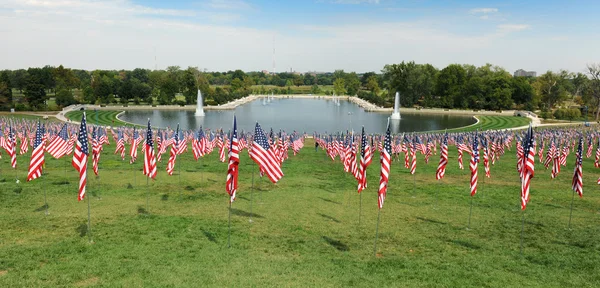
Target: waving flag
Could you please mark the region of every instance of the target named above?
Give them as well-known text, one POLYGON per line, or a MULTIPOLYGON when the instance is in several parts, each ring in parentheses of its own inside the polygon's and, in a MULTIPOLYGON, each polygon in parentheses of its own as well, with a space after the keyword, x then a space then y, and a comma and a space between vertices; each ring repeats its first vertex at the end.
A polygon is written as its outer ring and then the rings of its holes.
POLYGON ((580 136, 577 154, 576 155, 576 161, 575 165, 573 178, 572 183, 572 188, 574 192, 576 192, 581 198, 583 195, 582 169, 583 147, 583 138, 584 137, 580 136))
POLYGON ((17 165, 16 156, 16 138, 14 130, 11 125, 10 127, 9 125, 9 137, 7 147, 7 154, 9 154, 11 158, 11 167, 16 169, 17 165))
POLYGON ((365 134, 364 127, 362 127, 361 140, 361 157, 359 167, 358 191, 358 194, 367 187, 367 178, 366 180, 368 166, 371 164, 372 156, 372 151, 370 147, 365 134))
POLYGON ((382 151, 380 153, 380 162, 381 164, 380 181, 378 193, 378 205, 379 209, 382 209, 386 196, 388 184, 391 165, 391 144, 390 127, 388 122, 387 130, 385 137, 382 151))
POLYGON ((531 180, 534 176, 535 155, 534 142, 534 137, 532 128, 530 124, 525 138, 523 152, 524 154, 522 168, 522 177, 521 202, 521 206, 522 210, 525 210, 530 198, 529 189, 530 191, 530 184, 531 180))
POLYGON ((134 126, 133 136, 131 139, 130 155, 131 159, 130 160, 130 164, 133 164, 136 160, 137 158, 138 146, 141 140, 140 139, 139 134, 135 127, 134 126))
POLYGON ((55 158, 58 159, 65 155, 67 152, 68 143, 67 126, 66 122, 62 127, 58 134, 55 135, 50 141, 46 149, 49 154, 55 158))
POLYGON ((443 178, 445 174, 446 166, 448 162, 448 135, 446 131, 440 148, 441 151, 439 164, 436 173, 436 180, 439 180, 443 178))
POLYGON ((120 151, 120 155, 123 161, 125 157, 125 143, 122 129, 119 129, 117 133, 118 134, 116 142, 116 149, 114 154, 119 153, 120 151))
POLYGON ((38 121, 35 137, 33 149, 30 162, 28 174, 27 181, 30 181, 37 178, 41 176, 43 164, 44 164, 44 145, 43 138, 44 130, 42 126, 40 126, 40 122, 38 121))
POLYGON ((98 134, 99 130, 99 128, 95 127, 93 127, 92 134, 92 159, 93 171, 96 176, 98 176, 98 167, 101 148, 101 144, 100 143, 98 134))
POLYGON ((86 115, 84 111, 82 117, 82 118, 78 135, 72 161, 72 165, 79 173, 80 180, 79 185, 78 202, 85 198, 87 175, 87 161, 89 153, 86 120, 86 115))
POLYGON ((171 145, 170 156, 167 165, 166 169, 167 173, 171 176, 174 170, 174 169, 176 158, 180 143, 179 134, 179 123, 177 126, 176 134, 175 132, 174 137, 173 144, 171 145))
POLYGON ((284 176, 280 166, 275 155, 274 154, 272 149, 270 149, 270 145, 262 129, 258 123, 256 123, 254 136, 252 148, 249 153, 251 158, 257 163, 262 171, 267 174, 267 175, 272 182, 275 183, 284 176))
POLYGON ((154 148, 152 132, 150 123, 149 119, 147 128, 146 139, 144 147, 144 159, 143 174, 150 178, 155 179, 157 172, 156 160, 154 148))
POLYGON ((475 195, 477 191, 477 187, 478 177, 477 171, 479 159, 478 138, 478 134, 476 131, 473 141, 471 154, 470 167, 471 173, 470 186, 471 196, 475 195))
POLYGON ((226 190, 230 197, 230 202, 233 202, 235 199, 238 186, 238 179, 239 153, 237 133, 237 129, 236 118, 234 114, 233 124, 233 128, 232 132, 230 145, 229 150, 229 157, 228 170, 226 182, 226 190))

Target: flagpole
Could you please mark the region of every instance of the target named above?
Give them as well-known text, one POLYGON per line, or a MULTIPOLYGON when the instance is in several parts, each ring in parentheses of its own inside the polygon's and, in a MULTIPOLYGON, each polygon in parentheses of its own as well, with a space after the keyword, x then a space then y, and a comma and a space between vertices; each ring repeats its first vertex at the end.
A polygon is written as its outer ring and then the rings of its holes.
POLYGON ((378 214, 376 228, 376 232, 374 246, 374 255, 376 258, 377 254, 377 247, 378 233, 378 229, 380 221, 381 209, 379 209, 378 214))
POLYGON ((361 222, 362 206, 362 193, 359 193, 359 200, 360 198, 359 205, 359 219, 358 224, 360 227, 361 222))
POLYGON ((251 191, 250 208, 250 217, 249 222, 251 223, 253 222, 252 217, 253 213, 252 212, 253 196, 254 184, 254 179, 255 171, 256 170, 252 169, 252 184, 251 191))
MULTIPOLYGON (((147 178, 147 182, 146 197, 147 195, 146 204, 146 212, 148 215, 149 211, 149 177, 145 177, 147 178)), ((147 176, 149 176, 148 174, 147 176)))
POLYGON ((470 198, 471 198, 470 205, 470 209, 468 221, 468 226, 467 230, 470 230, 471 218, 473 203, 473 196, 474 198, 473 194, 470 198))
MULTIPOLYGON (((99 138, 99 133, 100 133, 98 121, 98 110, 96 109, 94 109, 95 113, 96 127, 97 132, 96 135, 97 139, 96 139, 98 147, 99 145, 100 147, 99 138)), ((99 184, 100 180, 99 172, 97 176, 96 174, 96 180, 97 178, 99 184)), ((101 196, 99 191, 98 194, 97 196, 99 200, 101 200, 101 196)), ((99 157, 100 155, 100 149, 98 151, 98 155, 95 157, 99 157)), ((99 158, 98 161, 99 163, 99 158)), ((100 191, 101 189, 98 190, 100 191)), ((98 169, 99 171, 99 168, 98 169)))
POLYGON ((525 212, 526 211, 522 210, 522 228, 521 232, 520 247, 520 253, 522 256, 523 252, 523 236, 524 232, 525 216, 525 212))
MULTIPOLYGON (((90 197, 85 197, 87 198, 88 214, 88 239, 90 243, 92 243, 91 226, 91 220, 90 203, 90 197)), ((87 166, 87 163, 86 164, 87 166)))
POLYGON ((571 223, 573 207, 574 198, 575 190, 573 190, 572 197, 571 205, 570 210, 570 215, 569 220, 568 229, 571 230, 571 223))
POLYGON ((229 203, 228 227, 229 225, 228 232, 228 248, 232 247, 231 246, 230 237, 231 239, 231 210, 232 202, 230 198, 229 203))

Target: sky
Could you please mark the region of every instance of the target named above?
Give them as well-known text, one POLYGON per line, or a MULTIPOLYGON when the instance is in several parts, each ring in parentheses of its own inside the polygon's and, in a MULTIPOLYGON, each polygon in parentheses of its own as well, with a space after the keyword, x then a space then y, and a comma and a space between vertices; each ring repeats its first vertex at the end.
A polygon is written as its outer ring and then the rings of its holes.
POLYGON ((431 64, 441 69, 451 63, 482 65, 489 63, 502 67, 512 72, 520 68, 541 73, 563 69, 575 72, 584 72, 586 63, 600 63, 600 16, 600 1, 546 1, 400 0, 300 0, 294 1, 236 0, 0 0, 0 69, 16 69, 49 65, 91 70, 102 69, 164 68, 168 66, 195 67, 209 71, 223 71, 239 69, 246 71, 312 71, 325 72, 340 69, 357 72, 380 71, 385 65, 409 61, 431 64))

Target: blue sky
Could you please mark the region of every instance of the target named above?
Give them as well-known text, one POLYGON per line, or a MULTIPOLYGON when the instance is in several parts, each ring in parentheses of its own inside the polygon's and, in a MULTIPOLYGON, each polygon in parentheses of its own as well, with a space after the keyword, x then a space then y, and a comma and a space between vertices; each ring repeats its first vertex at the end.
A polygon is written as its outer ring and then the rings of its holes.
POLYGON ((208 0, 143 1, 128 0, 0 0, 0 26, 6 39, 10 39, 10 45, 1 45, 0 50, 6 56, 0 67, 12 69, 49 64, 88 69, 164 68, 171 65, 194 66, 212 71, 236 69, 251 70, 272 70, 273 47, 275 47, 275 71, 331 71, 338 69, 361 72, 381 70, 385 64, 413 61, 420 63, 430 63, 439 68, 455 62, 479 65, 491 63, 512 71, 520 68, 541 72, 563 69, 582 73, 586 64, 600 62, 596 47, 600 45, 599 30, 600 1, 471 1, 383 0, 318 0, 296 1, 208 0))

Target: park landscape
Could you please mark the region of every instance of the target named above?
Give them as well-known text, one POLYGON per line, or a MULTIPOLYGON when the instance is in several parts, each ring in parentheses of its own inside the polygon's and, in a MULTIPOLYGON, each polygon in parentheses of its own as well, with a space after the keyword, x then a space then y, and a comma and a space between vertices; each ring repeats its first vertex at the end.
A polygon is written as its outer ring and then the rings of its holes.
POLYGON ((0 287, 600 287, 600 132, 600 66, 595 49, 598 3, 538 1, 492 3, 427 1, 310 1, 306 2, 226 0, 156 2, 152 1, 75 0, 71 1, 10 1, 0 4, 0 21, 8 44, 0 47, 4 59, 0 65, 0 287))

